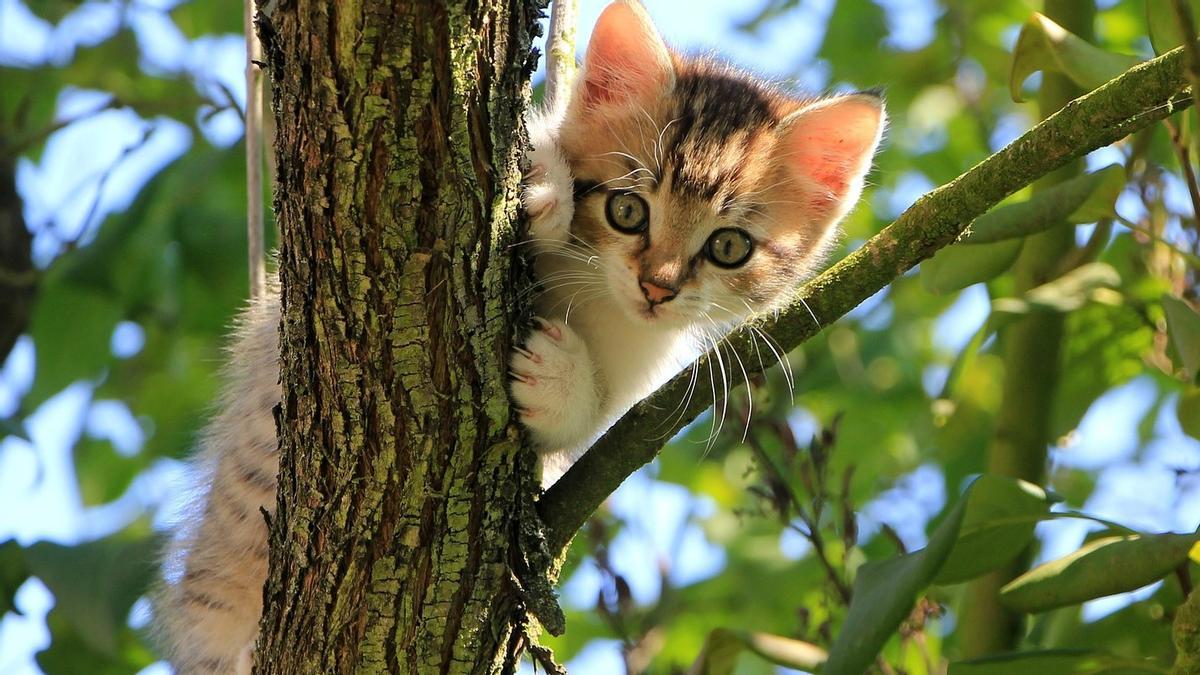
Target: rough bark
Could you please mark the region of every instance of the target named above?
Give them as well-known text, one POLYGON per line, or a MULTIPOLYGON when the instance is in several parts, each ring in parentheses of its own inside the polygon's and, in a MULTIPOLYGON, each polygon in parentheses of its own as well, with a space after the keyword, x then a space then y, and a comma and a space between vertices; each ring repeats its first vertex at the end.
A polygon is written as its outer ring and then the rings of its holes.
POLYGON ((537 1, 507 0, 405 3, 284 1, 259 23, 273 80, 278 178, 275 208, 281 233, 283 403, 277 413, 282 454, 277 517, 271 519, 270 568, 256 673, 478 673, 510 670, 526 618, 513 577, 516 518, 533 488, 530 456, 521 450, 508 408, 504 372, 513 312, 510 259, 523 138, 520 116, 527 98, 537 1))

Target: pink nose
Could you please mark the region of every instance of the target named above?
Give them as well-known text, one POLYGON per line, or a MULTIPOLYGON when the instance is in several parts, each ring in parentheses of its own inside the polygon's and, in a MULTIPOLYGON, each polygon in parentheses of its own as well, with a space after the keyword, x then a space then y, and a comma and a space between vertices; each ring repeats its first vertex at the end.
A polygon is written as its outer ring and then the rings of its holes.
POLYGON ((641 281, 640 285, 647 300, 652 304, 659 304, 667 302, 671 300, 676 296, 676 292, 671 289, 659 286, 653 283, 646 281, 641 281))

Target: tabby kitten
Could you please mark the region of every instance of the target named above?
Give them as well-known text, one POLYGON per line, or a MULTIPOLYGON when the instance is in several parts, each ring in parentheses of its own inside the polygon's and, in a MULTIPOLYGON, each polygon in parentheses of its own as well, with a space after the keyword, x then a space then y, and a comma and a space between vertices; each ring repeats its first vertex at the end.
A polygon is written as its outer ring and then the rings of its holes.
POLYGON ((856 203, 886 122, 881 99, 869 93, 825 98, 792 98, 751 76, 707 59, 686 58, 668 50, 639 2, 620 0, 607 6, 594 29, 579 82, 569 104, 534 122, 531 180, 525 194, 537 275, 544 290, 536 303, 539 327, 512 356, 513 396, 543 458, 544 480, 555 478, 618 417, 749 315, 781 306, 824 259, 835 238, 836 224, 856 203))
MULTIPOLYGON (((606 7, 594 31, 572 100, 530 122, 534 146, 525 197, 541 294, 536 303, 540 325, 512 355, 512 394, 545 464, 544 481, 558 474, 617 416, 674 374, 705 345, 751 313, 778 307, 821 262, 834 237, 835 225, 856 201, 885 122, 881 101, 868 94, 819 99, 793 99, 749 76, 707 60, 684 58, 669 51, 637 0, 619 0, 606 7)), ((272 294, 246 312, 234 337, 217 412, 202 437, 196 463, 205 489, 164 563, 167 582, 155 608, 169 658, 180 674, 248 672, 261 609, 267 561, 267 532, 260 510, 275 511, 278 456, 272 408, 280 402, 277 327, 281 318, 278 297, 272 294)))

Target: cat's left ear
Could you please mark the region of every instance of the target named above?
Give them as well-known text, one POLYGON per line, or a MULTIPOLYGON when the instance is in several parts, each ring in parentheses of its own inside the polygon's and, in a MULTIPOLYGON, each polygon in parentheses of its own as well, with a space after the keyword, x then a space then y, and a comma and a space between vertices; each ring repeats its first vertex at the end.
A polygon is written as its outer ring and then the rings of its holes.
POLYGON ((648 100, 671 88, 674 81, 674 70, 670 53, 640 0, 616 0, 605 8, 597 21, 590 39, 577 90, 577 101, 585 112, 642 105, 648 100))
POLYGON ((857 201, 886 124, 886 115, 882 99, 876 95, 863 93, 826 99, 801 109, 785 118, 779 125, 780 142, 777 156, 797 182, 812 221, 823 225, 834 223, 842 218, 857 201))

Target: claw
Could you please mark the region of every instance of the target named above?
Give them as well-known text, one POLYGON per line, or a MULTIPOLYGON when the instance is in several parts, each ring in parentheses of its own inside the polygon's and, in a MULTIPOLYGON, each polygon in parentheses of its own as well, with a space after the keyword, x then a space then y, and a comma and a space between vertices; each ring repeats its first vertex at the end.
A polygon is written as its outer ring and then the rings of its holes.
POLYGON ((560 328, 552 324, 546 320, 540 317, 534 317, 534 320, 542 331, 548 336, 556 341, 561 341, 563 336, 560 328))
POLYGON ((544 362, 541 355, 530 351, 522 346, 515 346, 513 349, 525 358, 536 364, 540 364, 544 362))
POLYGON ((528 216, 535 219, 539 219, 551 212, 557 207, 557 199, 551 199, 546 202, 533 209, 527 209, 528 216))
POLYGON ((532 181, 542 177, 545 173, 545 166, 540 164, 535 164, 523 175, 523 180, 528 181, 532 181))
POLYGON ((510 371, 510 377, 515 380, 519 381, 531 386, 536 385, 538 381, 537 381, 536 377, 514 371, 510 371))

